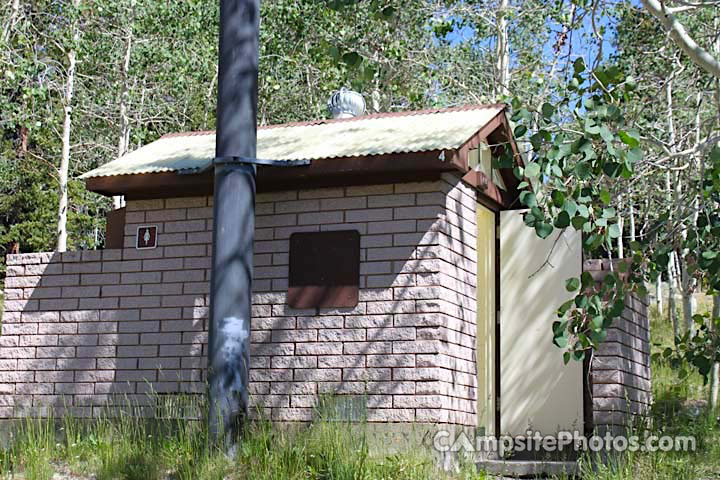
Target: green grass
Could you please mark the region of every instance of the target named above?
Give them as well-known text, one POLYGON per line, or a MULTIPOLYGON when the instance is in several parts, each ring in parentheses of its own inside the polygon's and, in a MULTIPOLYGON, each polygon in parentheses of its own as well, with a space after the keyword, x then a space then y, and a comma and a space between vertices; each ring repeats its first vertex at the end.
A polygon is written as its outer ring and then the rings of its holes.
POLYGON ((118 418, 104 418, 84 421, 67 417, 56 422, 51 419, 25 419, 15 430, 8 446, 0 452, 0 474, 31 480, 50 480, 55 472, 63 472, 75 478, 94 478, 98 480, 158 480, 162 479, 195 480, 251 479, 284 480, 303 479, 332 480, 394 479, 403 480, 451 478, 455 479, 478 480, 485 478, 469 465, 451 476, 437 470, 427 450, 418 449, 388 456, 371 455, 367 435, 362 425, 339 422, 316 421, 311 424, 280 429, 267 421, 255 421, 247 427, 234 458, 229 458, 218 449, 208 446, 207 430, 203 421, 141 419, 133 415, 124 415, 118 418))
MULTIPOLYGON (((92 420, 72 419, 24 419, 12 432, 12 436, 0 450, 0 477, 33 480, 50 480, 57 471, 66 474, 65 478, 108 480, 223 480, 227 479, 292 480, 450 479, 477 480, 487 478, 469 463, 451 475, 437 470, 428 451, 418 448, 391 455, 371 454, 370 437, 361 424, 320 421, 290 428, 279 428, 266 421, 255 421, 247 427, 234 458, 229 458, 216 448, 209 447, 205 421, 169 419, 151 420, 139 418, 131 413, 114 418, 105 417, 92 420)), ((600 461, 587 457, 582 462, 582 480, 669 480, 720 479, 720 429, 717 418, 702 407, 708 391, 697 373, 681 380, 676 372, 661 360, 652 364, 654 404, 647 425, 638 425, 633 432, 641 437, 646 434, 696 437, 698 449, 694 452, 643 452, 629 453, 600 461)), ((652 342, 668 346, 672 341, 672 329, 667 319, 651 312, 652 342)), ((204 410, 195 397, 188 397, 190 405, 174 404, 166 409, 167 417, 176 416, 182 405, 184 413, 204 410)), ((707 302, 701 302, 701 308, 707 308, 707 302)))
MULTIPOLYGON (((589 458, 584 459, 582 480, 669 480, 720 479, 720 429, 716 412, 709 412, 706 407, 707 389, 700 375, 694 372, 682 381, 665 360, 652 361, 652 388, 654 401, 647 425, 638 425, 633 432, 643 438, 644 434, 679 436, 694 436, 697 441, 697 450, 693 452, 629 452, 624 455, 602 462, 594 462, 589 458)), ((673 344, 672 328, 666 314, 662 318, 651 308, 651 343, 665 346, 673 344)), ((710 308, 709 300, 701 299, 698 310, 703 311, 710 308)), ((652 346, 653 352, 664 348, 652 346)))

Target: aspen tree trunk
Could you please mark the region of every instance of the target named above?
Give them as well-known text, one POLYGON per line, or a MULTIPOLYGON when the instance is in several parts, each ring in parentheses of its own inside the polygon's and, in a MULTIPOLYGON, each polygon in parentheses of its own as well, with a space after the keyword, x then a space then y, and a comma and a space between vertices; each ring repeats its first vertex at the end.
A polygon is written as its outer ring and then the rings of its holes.
POLYGON ((680 336, 680 327, 679 320, 677 317, 675 293, 676 283, 676 272, 675 251, 670 252, 668 270, 668 314, 673 327, 674 337, 680 336))
MULTIPOLYGON (((57 234, 57 239, 56 250, 64 253, 67 249, 67 221, 68 199, 68 176, 70 157, 70 142, 72 123, 72 103, 74 88, 76 65, 76 52, 75 45, 79 39, 79 35, 78 20, 73 20, 72 31, 73 44, 67 53, 68 65, 66 82, 63 102, 64 118, 62 134, 62 146, 61 161, 59 171, 59 187, 60 191, 58 211, 57 234)), ((73 7, 76 15, 80 4, 80 0, 73 0, 73 7)))
POLYGON ((621 234, 617 239, 618 253, 618 258, 621 259, 625 258, 624 251, 623 233, 624 231, 624 219, 622 215, 622 211, 623 207, 622 196, 619 201, 618 224, 621 234))
MULTIPOLYGON (((710 377, 709 404, 711 410, 716 410, 718 407, 718 400, 720 388, 719 384, 720 382, 720 363, 717 362, 713 364, 710 377)), ((720 317, 720 294, 716 294, 714 297, 711 324, 711 329, 715 328, 716 323, 720 317)))
MULTIPOLYGON (((695 292, 697 285, 697 280, 689 275, 687 267, 688 259, 690 252, 689 248, 684 248, 682 252, 683 267, 682 272, 682 287, 683 313, 687 331, 691 332, 691 336, 694 331, 694 323, 692 318, 696 311, 697 303, 695 292)), ((698 93, 696 99, 695 138, 695 145, 701 144, 701 125, 700 108, 703 96, 703 93, 698 93)), ((697 225, 700 204, 697 196, 692 203, 694 211, 690 225, 697 225)), ((688 231, 686 226, 681 232, 683 240, 687 241, 688 231)), ((698 155, 694 156, 699 163, 704 160, 698 155)), ((678 186, 675 191, 679 191, 679 170, 678 173, 678 186)), ((678 159, 679 165, 682 159, 678 159)), ((677 201, 679 203, 679 197, 677 201)))
MULTIPOLYGON (((669 254, 668 271, 668 315, 673 327, 673 332, 676 337, 680 335, 680 329, 679 320, 677 317, 675 291, 677 285, 676 254, 675 249, 669 254)), ((670 149, 673 153, 676 149, 676 139, 673 115, 673 107, 672 94, 673 80, 671 79, 667 82, 666 89, 667 115, 668 129, 670 144, 670 149)), ((668 170, 666 173, 666 193, 668 206, 673 203, 671 172, 668 170)))
MULTIPOLYGON (((718 400, 720 388, 720 363, 715 362, 711 370, 709 385, 709 406, 711 411, 717 410, 718 406, 718 400)), ((713 300, 713 307, 710 328, 714 330, 720 317, 720 294, 715 293, 713 300)), ((717 118, 720 125, 720 78, 716 78, 715 83, 715 99, 718 117, 717 118)), ((714 52, 716 56, 720 54, 720 37, 716 37, 714 45, 714 52)), ((715 30, 717 31, 720 21, 716 18, 714 22, 715 30)))
MULTIPOLYGON (((133 40, 133 35, 135 12, 135 0, 132 0, 130 6, 131 10, 129 26, 127 31, 124 56, 121 68, 122 88, 120 99, 119 111, 120 121, 120 129, 118 138, 117 159, 126 154, 129 148, 130 128, 128 113, 129 83, 129 71, 133 40)), ((123 196, 113 196, 113 205, 116 210, 123 206, 123 196)))
POLYGON ((20 4, 19 0, 12 0, 11 11, 8 19, 6 24, 3 29, 3 33, 2 37, 3 43, 9 40, 11 32, 15 25, 17 21, 19 16, 20 4))
POLYGON ((497 35, 496 54, 497 58, 496 65, 496 99, 505 95, 509 95, 509 84, 510 80, 509 61, 509 51, 508 28, 507 15, 509 7, 509 0, 500 0, 496 14, 497 26, 497 35))

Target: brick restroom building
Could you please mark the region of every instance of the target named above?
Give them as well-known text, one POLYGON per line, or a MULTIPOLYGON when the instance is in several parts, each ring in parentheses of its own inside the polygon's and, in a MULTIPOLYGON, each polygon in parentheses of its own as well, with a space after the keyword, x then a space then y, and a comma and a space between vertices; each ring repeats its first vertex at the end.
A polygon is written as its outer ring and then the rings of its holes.
MULTIPOLYGON (((630 414, 642 413, 649 402, 649 345, 646 304, 635 298, 597 356, 590 376, 579 363, 563 366, 561 351, 550 344, 555 308, 568 298, 564 279, 581 273, 580 237, 573 231, 557 232, 544 241, 523 225, 513 170, 493 168, 491 160, 504 147, 517 153, 503 105, 480 105, 452 109, 371 115, 258 128, 258 158, 311 160, 309 165, 289 168, 259 166, 257 186, 250 385, 252 404, 273 421, 307 421, 313 418, 314 406, 325 393, 353 400, 370 423, 445 424, 475 428, 490 434, 520 434, 529 428, 546 433, 623 425, 630 414), (549 256, 552 266, 533 275, 549 256)), ((146 406, 151 415, 155 396, 205 392, 209 288, 212 228, 214 133, 171 134, 82 176, 89 190, 105 195, 124 195, 126 206, 109 214, 105 250, 8 255, 4 311, 0 339, 0 418, 67 413, 90 418, 128 400, 146 406)))

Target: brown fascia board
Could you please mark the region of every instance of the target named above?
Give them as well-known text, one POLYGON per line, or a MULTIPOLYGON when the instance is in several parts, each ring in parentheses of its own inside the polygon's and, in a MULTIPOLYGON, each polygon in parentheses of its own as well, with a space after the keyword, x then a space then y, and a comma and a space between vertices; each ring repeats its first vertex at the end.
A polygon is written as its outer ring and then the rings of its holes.
MULTIPOLYGON (((438 179, 443 172, 456 171, 463 173, 467 170, 456 160, 455 151, 435 150, 424 152, 352 157, 314 160, 308 166, 283 167, 259 166, 257 176, 257 192, 263 192, 304 188, 320 188, 325 187, 423 181, 438 179)), ((198 174, 179 174, 172 172, 97 177, 86 179, 86 186, 88 190, 107 196, 123 195, 130 200, 173 197, 212 195, 214 179, 213 170, 198 174)))
MULTIPOLYGON (((463 178, 465 182, 475 187, 479 192, 478 201, 488 208, 494 211, 511 209, 518 205, 517 199, 519 195, 517 188, 519 182, 511 169, 505 168, 499 170, 507 189, 506 193, 484 173, 470 170, 467 161, 471 149, 478 148, 482 142, 493 145, 509 145, 513 152, 513 156, 518 165, 522 166, 523 162, 512 133, 505 111, 503 109, 481 129, 467 141, 457 150, 453 159, 461 171, 467 172, 463 178)), ((494 147, 495 151, 500 147, 494 147)))

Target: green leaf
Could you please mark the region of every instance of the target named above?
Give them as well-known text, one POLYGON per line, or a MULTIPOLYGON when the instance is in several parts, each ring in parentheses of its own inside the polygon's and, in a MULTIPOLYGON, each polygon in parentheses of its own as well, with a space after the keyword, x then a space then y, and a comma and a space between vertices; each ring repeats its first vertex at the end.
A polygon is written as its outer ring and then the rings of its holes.
POLYGON ((611 201, 611 197, 610 193, 606 190, 602 190, 599 195, 600 199, 605 205, 609 205, 611 201))
POLYGON ((362 57, 356 52, 349 52, 342 55, 342 59, 344 63, 351 67, 355 67, 359 65, 362 61, 362 57))
POLYGON ((536 234, 542 239, 546 238, 551 234, 553 230, 553 226, 547 223, 543 222, 539 222, 535 224, 536 234))
POLYGON ((391 18, 395 15, 396 10, 394 7, 390 6, 385 8, 381 11, 381 13, 382 17, 387 20, 391 18))
POLYGON ((560 211, 554 222, 554 226, 559 229, 567 228, 570 224, 570 218, 569 214, 565 211, 560 211))
POLYGON ((620 228, 618 224, 614 224, 610 226, 608 230, 608 234, 610 238, 615 239, 621 236, 621 232, 620 228))
POLYGON ((616 210, 612 207, 606 207, 608 208, 603 208, 602 213, 602 217, 607 219, 616 217, 616 210))
POLYGON ((635 148, 639 146, 639 141, 635 138, 629 135, 627 132, 623 131, 619 131, 618 134, 622 142, 632 148, 635 148))
POLYGON ((578 209, 578 206, 576 202, 572 199, 568 199, 564 202, 563 206, 563 210, 567 212, 570 217, 574 217, 578 209))
POLYGON ((631 165, 638 162, 642 160, 643 156, 643 151, 639 148, 631 148, 626 152, 625 157, 626 161, 630 163, 631 165))
POLYGON ((580 280, 577 278, 573 277, 566 280, 566 290, 570 292, 577 291, 580 287, 580 280))
POLYGON ((527 131, 527 127, 523 125, 517 125, 514 130, 514 134, 516 137, 520 137, 524 135, 527 131))
POLYGON ((542 114, 546 119, 550 119, 554 113, 556 108, 552 105, 548 103, 544 103, 541 107, 542 114))
POLYGON ((534 193, 530 191, 522 191, 519 198, 522 204, 530 208, 537 206, 537 201, 536 197, 534 193))
POLYGON ((598 331, 594 331, 590 332, 590 337, 593 342, 596 346, 602 343, 606 340, 607 336, 607 331, 605 330, 600 330, 598 331))
POLYGON ((580 179, 586 179, 590 176, 591 172, 591 168, 590 163, 583 161, 577 163, 575 167, 575 171, 577 175, 580 179))
POLYGON ((601 127, 600 125, 599 133, 605 142, 610 143, 614 141, 614 136, 610 130, 606 125, 602 125, 601 127))
POLYGON ((579 74, 586 70, 585 69, 585 63, 582 57, 579 57, 574 61, 573 66, 574 70, 574 74, 579 74))
POLYGON ((539 164, 533 162, 526 165, 524 170, 525 176, 532 178, 535 178, 539 176, 540 172, 540 168, 539 164))

